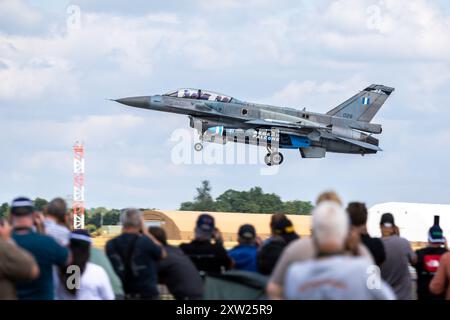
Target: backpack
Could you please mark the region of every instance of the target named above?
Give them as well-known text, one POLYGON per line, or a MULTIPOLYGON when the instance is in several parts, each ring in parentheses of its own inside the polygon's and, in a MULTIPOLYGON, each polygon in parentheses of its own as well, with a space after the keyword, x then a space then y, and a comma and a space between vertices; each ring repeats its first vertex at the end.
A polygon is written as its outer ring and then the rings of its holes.
POLYGON ((129 284, 134 280, 132 279, 138 276, 134 271, 132 267, 132 260, 133 254, 135 250, 137 240, 139 239, 139 235, 135 235, 133 239, 132 239, 127 247, 121 250, 120 246, 116 243, 120 240, 116 238, 111 241, 113 249, 120 258, 120 262, 123 267, 123 272, 119 272, 118 274, 122 282, 125 294, 130 292, 129 284))

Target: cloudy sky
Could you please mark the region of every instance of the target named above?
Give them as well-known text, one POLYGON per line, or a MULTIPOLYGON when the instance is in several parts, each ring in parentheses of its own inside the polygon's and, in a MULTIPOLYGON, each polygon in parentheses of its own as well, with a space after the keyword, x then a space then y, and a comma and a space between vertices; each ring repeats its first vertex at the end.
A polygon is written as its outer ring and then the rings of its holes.
POLYGON ((191 200, 201 179, 211 180, 214 197, 229 188, 243 190, 260 185, 264 191, 277 193, 285 200, 297 199, 312 200, 324 189, 336 189, 346 201, 361 200, 371 205, 391 201, 450 203, 450 6, 447 1, 401 0, 358 0, 282 1, 278 0, 166 1, 49 1, 0 0, 0 143, 2 150, 0 165, 0 202, 9 201, 17 195, 38 196, 49 198, 59 195, 65 197, 72 193, 72 146, 76 140, 84 141, 86 149, 86 202, 88 206, 124 207, 129 205, 174 210, 182 201, 191 200), (238 164, 218 165, 173 163, 172 154, 175 142, 170 139, 175 130, 188 129, 188 119, 184 116, 128 108, 105 99, 137 95, 157 94, 181 87, 199 87, 226 93, 240 99, 325 112, 373 82, 397 88, 373 121, 384 125, 379 145, 385 150, 377 155, 361 156, 328 154, 324 160, 301 159, 298 151, 286 151, 284 163, 274 175, 262 175, 263 164, 238 164))

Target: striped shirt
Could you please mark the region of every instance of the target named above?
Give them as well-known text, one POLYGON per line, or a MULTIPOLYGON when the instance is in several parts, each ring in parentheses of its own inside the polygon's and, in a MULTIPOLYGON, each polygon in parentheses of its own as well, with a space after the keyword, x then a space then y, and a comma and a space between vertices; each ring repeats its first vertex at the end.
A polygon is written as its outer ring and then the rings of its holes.
POLYGON ((55 239, 60 245, 64 246, 68 246, 70 237, 70 230, 66 227, 58 224, 54 221, 49 219, 44 219, 44 223, 46 234, 55 239))

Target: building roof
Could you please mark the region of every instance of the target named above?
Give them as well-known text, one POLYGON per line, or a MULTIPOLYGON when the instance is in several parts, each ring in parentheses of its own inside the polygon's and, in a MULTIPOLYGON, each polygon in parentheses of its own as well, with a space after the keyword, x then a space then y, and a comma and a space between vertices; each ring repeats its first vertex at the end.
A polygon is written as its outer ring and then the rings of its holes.
MULTIPOLYGON (((407 203, 395 202, 389 202, 375 205, 369 209, 369 213, 367 226, 369 233, 373 236, 380 236, 379 220, 382 214, 389 212, 393 214, 397 225, 399 227, 401 236, 412 242, 427 242, 428 231, 434 222, 434 215, 440 215, 440 225, 447 239, 450 239, 450 205, 442 204, 407 203)), ((144 211, 144 217, 149 222, 161 222, 168 234, 169 239, 174 240, 188 240, 192 239, 196 221, 198 216, 205 212, 187 211, 178 211, 158 210, 156 211, 144 211)), ((240 225, 247 223, 254 224, 258 235, 264 238, 270 235, 270 214, 235 213, 221 212, 206 212, 215 218, 216 225, 221 231, 224 236, 224 241, 235 241, 237 232, 240 225)), ((293 222, 296 232, 302 236, 310 235, 311 223, 311 216, 303 215, 288 215, 289 219, 293 222)))
MULTIPOLYGON (((197 218, 202 213, 207 213, 214 217, 216 225, 224 235, 225 239, 229 235, 236 235, 240 226, 247 223, 253 224, 259 236, 267 236, 271 233, 270 228, 270 224, 271 214, 236 213, 220 212, 177 211, 158 210, 156 211, 145 211, 144 216, 147 221, 152 220, 157 220, 159 215, 162 220, 167 220, 170 224, 173 222, 179 230, 181 238, 192 237, 197 218)), ((300 215, 287 215, 292 222, 297 233, 301 235, 310 235, 310 216, 300 215)))

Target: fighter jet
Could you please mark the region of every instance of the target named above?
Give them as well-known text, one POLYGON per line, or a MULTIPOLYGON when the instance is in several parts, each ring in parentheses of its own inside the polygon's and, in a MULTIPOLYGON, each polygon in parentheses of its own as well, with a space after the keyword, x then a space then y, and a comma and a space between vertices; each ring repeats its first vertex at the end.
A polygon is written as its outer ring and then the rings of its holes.
MULTIPOLYGON (((190 126, 198 130, 200 141, 225 143, 230 142, 238 142, 257 145, 266 147, 268 152, 264 160, 267 165, 280 165, 283 161, 283 156, 279 149, 298 149, 302 158, 324 158, 327 152, 365 155, 374 154, 381 150, 378 139, 372 136, 382 132, 382 125, 370 123, 395 88, 373 84, 324 114, 286 107, 280 107, 243 101, 227 95, 201 89, 180 89, 159 95, 122 98, 115 101, 128 106, 146 109, 187 115, 190 120, 190 126)), ((203 145, 199 142, 194 145, 195 151, 202 151, 203 145)))

